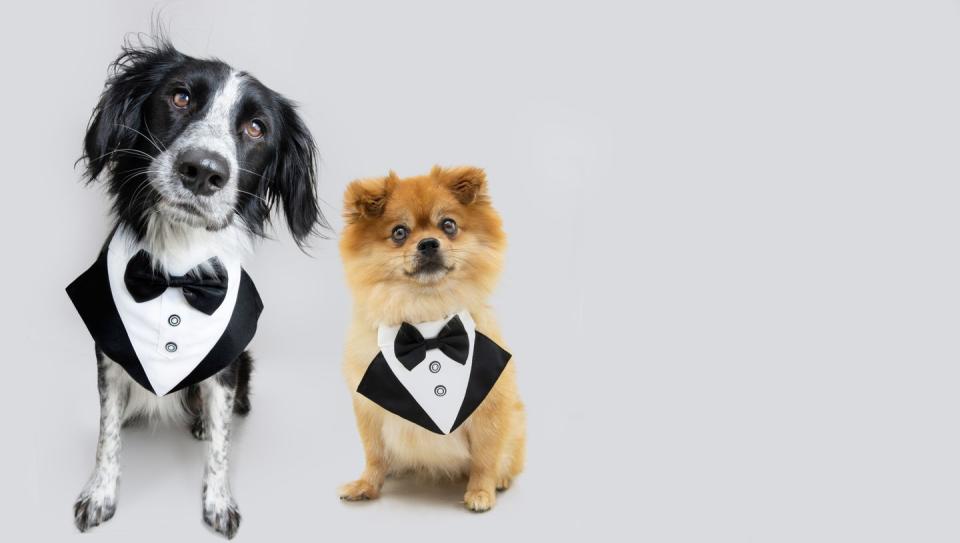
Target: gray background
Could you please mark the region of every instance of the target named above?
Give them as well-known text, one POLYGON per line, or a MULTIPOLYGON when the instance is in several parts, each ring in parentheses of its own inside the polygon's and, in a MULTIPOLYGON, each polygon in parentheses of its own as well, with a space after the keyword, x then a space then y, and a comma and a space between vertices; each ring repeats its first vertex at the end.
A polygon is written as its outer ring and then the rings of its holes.
MULTIPOLYGON (((253 348, 259 358, 252 415, 237 427, 231 480, 243 514, 239 541, 376 540, 514 541, 521 536, 592 538, 614 534, 639 541, 956 541, 960 535, 960 439, 958 435, 958 191, 960 128, 960 9, 956 2, 909 0, 700 1, 543 3, 233 2, 23 2, 5 6, 0 36, 2 184, 3 365, 0 536, 6 541, 72 539, 71 504, 92 469, 98 413, 92 343, 61 289, 91 262, 110 224, 103 190, 82 187, 76 168, 84 127, 124 33, 149 29, 151 11, 161 5, 176 45, 189 54, 221 57, 298 101, 322 151, 320 194, 337 230, 343 187, 356 176, 425 173, 434 163, 483 165, 511 238, 507 268, 494 301, 513 350, 529 415, 528 469, 490 514, 473 515, 461 509, 462 487, 390 482, 380 502, 350 505, 337 501, 335 487, 359 475, 361 451, 339 366, 349 305, 334 240, 316 243, 309 259, 279 230, 248 266, 267 304, 253 348)), ((127 431, 118 512, 89 541, 215 541, 199 520, 203 446, 178 427, 127 431)))

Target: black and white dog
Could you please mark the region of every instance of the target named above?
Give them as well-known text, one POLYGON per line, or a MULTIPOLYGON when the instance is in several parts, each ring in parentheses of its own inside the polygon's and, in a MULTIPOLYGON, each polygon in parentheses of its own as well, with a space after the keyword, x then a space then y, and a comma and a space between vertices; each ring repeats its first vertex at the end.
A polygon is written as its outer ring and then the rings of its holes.
POLYGON ((203 482, 202 505, 204 522, 230 539, 237 531, 241 517, 230 491, 227 470, 231 414, 245 415, 250 409, 248 394, 252 359, 244 348, 252 336, 262 305, 249 277, 238 266, 262 234, 277 203, 297 244, 326 226, 318 206, 315 183, 315 143, 290 102, 249 75, 219 61, 192 58, 177 51, 161 37, 147 44, 125 45, 92 115, 85 140, 86 178, 104 180, 113 199, 116 226, 94 267, 67 289, 96 341, 101 418, 95 470, 74 505, 75 525, 83 532, 112 518, 116 508, 121 425, 134 418, 180 418, 191 423, 194 436, 210 441, 203 482))

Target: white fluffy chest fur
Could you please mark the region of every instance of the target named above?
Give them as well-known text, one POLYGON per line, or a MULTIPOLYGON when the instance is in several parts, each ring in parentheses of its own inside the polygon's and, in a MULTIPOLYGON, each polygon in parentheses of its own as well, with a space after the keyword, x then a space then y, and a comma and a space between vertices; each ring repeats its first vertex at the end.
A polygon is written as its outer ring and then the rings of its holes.
POLYGON ((158 422, 183 424, 189 421, 189 414, 186 404, 186 389, 162 396, 158 396, 144 388, 131 378, 125 371, 119 370, 119 365, 116 365, 118 384, 126 392, 127 398, 126 406, 122 414, 123 421, 141 417, 151 422, 158 422))
POLYGON ((429 431, 400 417, 386 413, 381 430, 383 441, 393 472, 411 471, 435 477, 455 478, 466 474, 470 464, 470 453, 466 429, 469 421, 449 435, 440 435, 429 431))
POLYGON ((145 389, 127 376, 129 391, 129 400, 124 415, 124 419, 128 420, 135 417, 143 417, 152 422, 158 422, 182 424, 189 422, 189 414, 185 405, 186 395, 185 389, 163 396, 157 396, 145 389))

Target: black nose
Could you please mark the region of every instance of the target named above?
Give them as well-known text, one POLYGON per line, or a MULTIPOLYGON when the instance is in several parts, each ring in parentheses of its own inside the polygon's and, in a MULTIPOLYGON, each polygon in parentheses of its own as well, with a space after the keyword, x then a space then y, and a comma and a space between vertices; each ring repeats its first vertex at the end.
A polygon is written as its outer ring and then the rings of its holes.
POLYGON ((175 164, 175 168, 185 188, 198 195, 210 195, 222 188, 226 183, 229 176, 229 166, 225 158, 216 153, 208 151, 195 149, 190 149, 180 153, 175 164))
POLYGON ((419 241, 417 245, 418 253, 424 256, 431 256, 437 253, 440 246, 439 241, 435 238, 426 238, 419 241))

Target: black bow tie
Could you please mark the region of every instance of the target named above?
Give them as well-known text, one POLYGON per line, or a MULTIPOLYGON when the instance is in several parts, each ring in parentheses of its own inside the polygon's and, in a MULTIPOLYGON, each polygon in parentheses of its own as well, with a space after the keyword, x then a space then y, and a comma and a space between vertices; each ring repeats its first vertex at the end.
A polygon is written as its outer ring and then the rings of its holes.
POLYGON ((413 370, 426 356, 426 351, 432 349, 439 349, 446 355, 460 364, 465 364, 469 353, 469 339, 460 317, 456 316, 448 321, 435 338, 424 339, 416 327, 406 322, 402 323, 394 344, 394 352, 400 362, 409 370, 413 370))
POLYGON ((136 302, 141 303, 157 298, 169 287, 181 288, 186 301, 193 307, 208 315, 212 315, 222 303, 226 296, 228 281, 227 271, 219 259, 215 257, 208 260, 212 271, 205 271, 197 267, 182 276, 168 275, 153 265, 149 253, 141 249, 128 263, 124 275, 125 285, 136 302))

